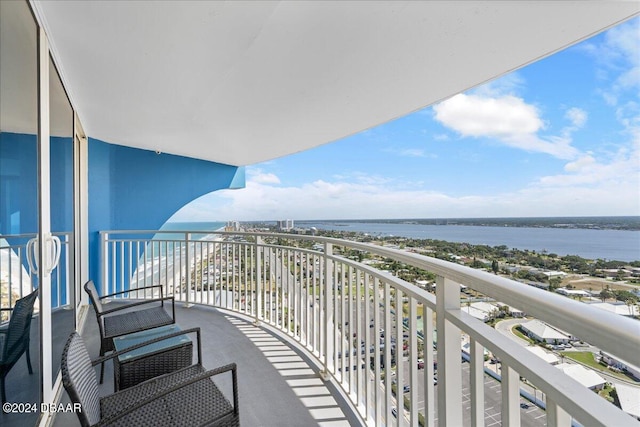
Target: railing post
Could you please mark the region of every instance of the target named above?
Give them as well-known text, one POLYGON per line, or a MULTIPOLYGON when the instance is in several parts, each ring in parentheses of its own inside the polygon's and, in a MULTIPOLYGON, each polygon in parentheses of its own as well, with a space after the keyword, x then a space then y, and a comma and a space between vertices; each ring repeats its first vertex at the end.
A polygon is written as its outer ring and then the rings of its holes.
POLYGON ((75 235, 64 234, 65 241, 66 265, 67 272, 65 283, 66 292, 65 309, 73 309, 75 306, 75 292, 74 294, 76 279, 75 258, 76 254, 75 247, 75 235), (72 292, 72 284, 73 284, 74 288, 72 292))
POLYGON ((572 417, 565 411, 554 402, 548 399, 546 403, 547 421, 547 426, 552 427, 567 427, 572 425, 571 421, 572 417))
POLYGON ((433 336, 434 329, 433 312, 425 303, 423 314, 423 327, 424 361, 425 365, 424 370, 424 378, 425 402, 424 406, 425 416, 425 427, 435 427, 435 393, 433 385, 433 380, 435 373, 433 361, 434 359, 433 336))
POLYGON ((255 303, 254 311, 255 309, 254 324, 256 326, 260 325, 260 311, 262 304, 262 251, 260 246, 262 242, 261 236, 256 236, 255 246, 256 262, 256 278, 255 303))
POLYGON ((520 395, 519 391, 520 383, 520 378, 518 373, 512 368, 503 362, 501 365, 502 402, 502 413, 501 417, 503 425, 511 426, 512 425, 520 425, 520 407, 519 409, 520 395))
POLYGON ((333 263, 329 258, 333 253, 333 245, 330 243, 324 243, 324 255, 325 259, 324 266, 324 305, 322 314, 323 316, 321 326, 324 330, 322 335, 323 339, 324 360, 323 369, 320 373, 322 380, 328 380, 330 376, 330 372, 334 365, 329 361, 333 361, 334 350, 333 345, 333 320, 332 322, 333 308, 333 263))
POLYGON ((446 312, 460 310, 460 284, 439 275, 436 282, 436 296, 437 346, 438 352, 437 356, 439 385, 438 386, 438 425, 463 425, 462 414, 462 405, 461 392, 462 388, 461 367, 461 331, 446 318, 446 312))
POLYGON ((189 308, 194 305, 190 302, 191 278, 191 251, 190 247, 191 233, 185 233, 185 240, 186 246, 185 251, 186 263, 187 269, 186 267, 186 272, 185 297, 185 303, 184 307, 189 308))
POLYGON ((471 425, 475 427, 480 427, 484 426, 485 413, 484 404, 484 347, 478 342, 474 338, 470 338, 470 345, 469 349, 471 369, 470 370, 470 382, 471 404, 471 425))
MULTIPOLYGON (((411 425, 419 425, 418 414, 418 377, 417 360, 418 356, 417 341, 417 304, 414 297, 410 295, 409 312, 409 353, 410 351, 409 360, 410 364, 409 371, 410 378, 409 383, 411 387, 410 392, 410 419, 411 425)), ((397 349, 401 348, 399 343, 397 349)))
POLYGON ((108 233, 101 231, 100 234, 100 247, 101 253, 100 272, 101 282, 100 286, 102 290, 102 295, 106 295, 109 293, 107 288, 108 284, 108 269, 107 265, 109 256, 108 251, 108 233))

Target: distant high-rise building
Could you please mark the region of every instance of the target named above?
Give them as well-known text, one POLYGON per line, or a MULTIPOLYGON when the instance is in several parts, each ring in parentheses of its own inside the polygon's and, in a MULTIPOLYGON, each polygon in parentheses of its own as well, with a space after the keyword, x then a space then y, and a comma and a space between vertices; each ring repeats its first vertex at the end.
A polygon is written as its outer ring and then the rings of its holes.
POLYGON ((225 227, 225 231, 240 231, 240 222, 238 221, 228 221, 225 227))
POLYGON ((278 230, 281 231, 288 231, 293 229, 294 227, 294 220, 288 219, 286 220, 282 220, 278 221, 277 226, 278 230))

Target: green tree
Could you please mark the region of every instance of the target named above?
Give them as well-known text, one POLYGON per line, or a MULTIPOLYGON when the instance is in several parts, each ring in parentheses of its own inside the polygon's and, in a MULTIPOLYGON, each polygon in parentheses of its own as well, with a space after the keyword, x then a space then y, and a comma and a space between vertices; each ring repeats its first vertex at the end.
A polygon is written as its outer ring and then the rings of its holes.
POLYGON ((600 297, 604 303, 607 299, 610 299, 614 297, 614 293, 611 290, 608 284, 607 287, 601 290, 600 295, 600 297))
POLYGON ((497 274, 499 270, 499 264, 497 260, 493 260, 492 263, 491 267, 494 274, 497 274))

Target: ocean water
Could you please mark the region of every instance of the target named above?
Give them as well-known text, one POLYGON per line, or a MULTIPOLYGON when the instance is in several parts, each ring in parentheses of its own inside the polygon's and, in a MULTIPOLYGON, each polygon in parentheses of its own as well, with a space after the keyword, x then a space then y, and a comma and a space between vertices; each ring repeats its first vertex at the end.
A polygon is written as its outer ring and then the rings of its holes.
POLYGON ((422 239, 429 239, 494 246, 504 245, 513 249, 543 251, 560 255, 575 255, 588 259, 600 259, 626 261, 640 260, 640 231, 634 230, 571 229, 557 228, 499 227, 486 226, 432 225, 397 223, 375 223, 342 221, 338 222, 319 222, 299 222, 295 224, 302 227, 315 227, 319 229, 368 233, 374 236, 397 236, 422 239))
MULTIPOLYGON (((226 222, 168 222, 163 225, 160 230, 163 231, 197 231, 210 232, 216 231, 226 226, 226 222)), ((172 238, 180 238, 184 236, 180 233, 162 233, 155 236, 155 238, 165 239, 172 238)), ((191 237, 195 239, 200 238, 207 234, 197 234, 191 237)))
MULTIPOLYGON (((545 251, 559 255, 575 255, 588 259, 618 260, 627 262, 640 260, 640 230, 581 229, 517 227, 504 227, 461 225, 432 225, 401 223, 350 222, 346 220, 337 222, 333 221, 296 222, 296 226, 307 228, 314 227, 327 230, 348 231, 367 233, 374 236, 397 236, 413 238, 442 240, 454 242, 495 246, 505 245, 509 248, 533 250, 538 252, 545 251)), ((162 230, 181 230, 214 231, 226 226, 225 222, 182 222, 180 223, 166 223, 162 230)))

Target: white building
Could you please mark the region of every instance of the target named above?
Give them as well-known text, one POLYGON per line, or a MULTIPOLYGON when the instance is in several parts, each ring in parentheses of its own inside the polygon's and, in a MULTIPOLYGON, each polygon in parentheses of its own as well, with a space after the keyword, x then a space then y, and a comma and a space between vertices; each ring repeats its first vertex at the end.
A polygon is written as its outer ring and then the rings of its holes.
POLYGON ((466 305, 461 307, 461 311, 462 311, 474 317, 475 318, 484 322, 487 322, 490 318, 488 313, 484 311, 478 309, 472 305, 470 306, 466 306, 466 305))
POLYGON ((523 331, 531 338, 537 341, 552 344, 568 343, 571 338, 548 325, 538 320, 533 320, 528 322, 521 324, 523 331))
POLYGON ((294 220, 290 219, 285 219, 287 220, 282 220, 278 221, 277 225, 277 229, 280 231, 288 231, 293 229, 294 227, 294 220))
POLYGON ((521 318, 525 317, 525 313, 521 310, 511 306, 507 306, 509 310, 509 314, 513 317, 516 318, 521 318))
POLYGON ((581 290, 570 289, 564 288, 559 288, 555 291, 560 294, 571 297, 590 297, 591 295, 589 292, 581 290))
POLYGON ((238 231, 241 229, 240 222, 238 221, 228 221, 225 228, 226 231, 238 231))
POLYGON ((603 388, 606 382, 605 379, 594 371, 586 368, 578 364, 571 364, 563 363, 555 366, 567 375, 571 377, 586 387, 593 390, 599 390, 603 388))
POLYGON ((622 383, 614 383, 621 409, 627 413, 635 417, 640 420, 640 389, 636 387, 622 383))
POLYGON ((544 360, 548 363, 552 365, 555 365, 559 363, 559 361, 558 357, 554 354, 546 351, 542 348, 538 346, 528 346, 527 349, 528 350, 544 360))
POLYGON ((625 372, 634 377, 640 381, 640 367, 618 358, 602 351, 600 351, 600 356, 602 360, 607 363, 607 365, 625 372))
POLYGON ((599 302, 588 303, 597 308, 614 313, 619 315, 628 316, 634 316, 640 315, 640 311, 637 305, 632 305, 630 306, 626 304, 621 302, 617 303, 599 302))

